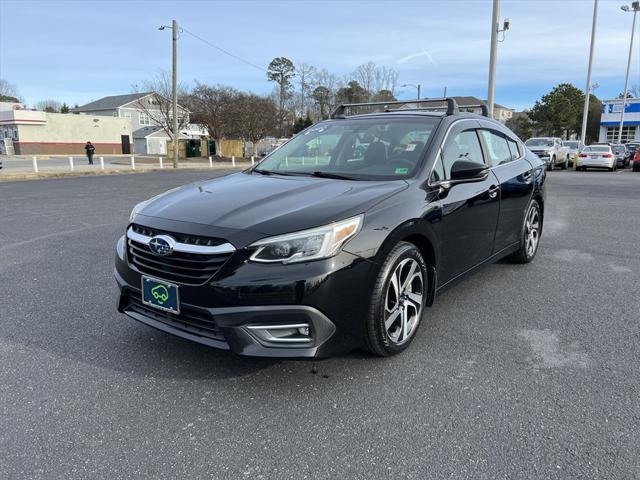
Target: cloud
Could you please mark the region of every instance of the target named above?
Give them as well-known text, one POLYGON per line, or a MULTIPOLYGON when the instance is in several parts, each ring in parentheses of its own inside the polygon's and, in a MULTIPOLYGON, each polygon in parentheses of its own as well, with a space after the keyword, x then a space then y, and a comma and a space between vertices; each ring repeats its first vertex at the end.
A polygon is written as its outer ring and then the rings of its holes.
POLYGON ((413 59, 422 57, 426 57, 432 65, 437 66, 437 64, 431 55, 426 49, 422 48, 420 52, 413 53, 401 58, 396 62, 399 64, 403 64, 408 62, 413 59))

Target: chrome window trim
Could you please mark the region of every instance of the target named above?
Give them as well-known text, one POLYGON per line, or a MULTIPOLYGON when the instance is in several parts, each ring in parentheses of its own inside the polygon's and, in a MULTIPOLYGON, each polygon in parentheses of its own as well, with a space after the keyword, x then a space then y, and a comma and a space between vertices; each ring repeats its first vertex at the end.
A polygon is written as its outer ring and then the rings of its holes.
MULTIPOLYGON (((176 242, 172 250, 176 252, 200 254, 218 254, 231 253, 236 251, 235 247, 230 243, 226 243, 216 246, 207 246, 186 244, 180 242, 176 242)), ((136 232, 130 227, 127 231, 127 238, 142 244, 144 245, 148 245, 153 237, 140 234, 136 232)))
MULTIPOLYGON (((478 123, 478 120, 474 118, 464 118, 453 121, 449 126, 446 131, 443 139, 436 153, 436 160, 433 164, 429 172, 428 176, 427 185, 430 187, 440 186, 445 182, 450 182, 450 180, 440 180, 432 183, 432 175, 435 168, 436 164, 440 157, 442 153, 443 147, 448 139, 448 137, 452 128, 459 123, 467 121, 468 122, 474 122, 478 123)), ((477 129, 481 127, 476 127, 477 129)))

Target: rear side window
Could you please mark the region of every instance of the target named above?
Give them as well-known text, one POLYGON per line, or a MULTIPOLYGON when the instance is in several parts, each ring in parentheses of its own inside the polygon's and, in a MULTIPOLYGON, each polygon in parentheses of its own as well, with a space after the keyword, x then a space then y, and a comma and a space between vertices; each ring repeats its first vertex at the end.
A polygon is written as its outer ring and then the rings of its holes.
POLYGON ((442 152, 442 173, 445 179, 450 179, 451 167, 456 161, 461 160, 484 164, 484 159, 480 143, 477 134, 475 130, 467 130, 457 134, 452 138, 448 139, 442 152))
POLYGON ((511 155, 511 159, 514 160, 518 159, 521 155, 519 146, 517 142, 507 137, 507 141, 511 155))
POLYGON ((487 147, 489 164, 495 166, 507 163, 512 160, 512 155, 505 137, 492 131, 486 130, 481 130, 480 132, 487 147))

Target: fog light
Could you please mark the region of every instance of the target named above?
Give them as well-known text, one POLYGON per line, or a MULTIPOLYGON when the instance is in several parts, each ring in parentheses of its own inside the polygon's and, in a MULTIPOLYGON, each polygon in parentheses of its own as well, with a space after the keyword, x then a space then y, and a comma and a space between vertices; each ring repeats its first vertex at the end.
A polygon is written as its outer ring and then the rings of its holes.
POLYGON ((274 344, 284 344, 307 343, 312 342, 310 324, 306 323, 298 324, 266 325, 250 325, 245 327, 262 341, 274 344))

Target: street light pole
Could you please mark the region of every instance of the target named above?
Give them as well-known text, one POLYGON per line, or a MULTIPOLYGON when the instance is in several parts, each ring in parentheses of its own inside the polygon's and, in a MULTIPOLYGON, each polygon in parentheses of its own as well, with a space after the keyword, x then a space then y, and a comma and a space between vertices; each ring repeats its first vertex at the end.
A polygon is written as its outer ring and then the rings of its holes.
POLYGON ((500 5, 500 0, 493 0, 493 8, 491 28, 491 36, 490 59, 489 69, 488 90, 487 98, 489 113, 489 117, 493 119, 494 109, 494 102, 495 84, 498 37, 498 32, 499 28, 498 24, 500 5))
MULTIPOLYGON (((640 9, 640 1, 636 1, 632 3, 631 9, 633 10, 633 20, 630 44, 629 50, 627 67, 624 88, 622 103, 621 114, 618 136, 618 144, 622 143, 622 135, 626 103, 628 88, 628 82, 630 71, 635 31, 636 17, 637 13, 640 9)), ((626 6, 620 7, 626 12, 630 11, 629 7, 625 5, 626 6)))
POLYGON ((400 86, 402 87, 400 88, 411 87, 416 88, 417 90, 417 97, 418 101, 420 98, 421 86, 420 84, 414 85, 416 84, 404 84, 400 86))
POLYGON ((173 126, 172 124, 174 149, 173 150, 173 167, 178 169, 179 153, 179 137, 178 122, 177 99, 177 51, 178 29, 177 20, 172 20, 172 36, 173 40, 172 45, 173 49, 172 68, 172 98, 173 126))
POLYGON ((581 134, 581 140, 585 145, 586 139, 587 119, 590 100, 590 95, 591 79, 593 59, 595 40, 598 6, 598 0, 594 0, 594 9, 593 14, 590 47, 590 51, 588 65, 588 69, 585 92, 585 100, 584 104, 581 134))

